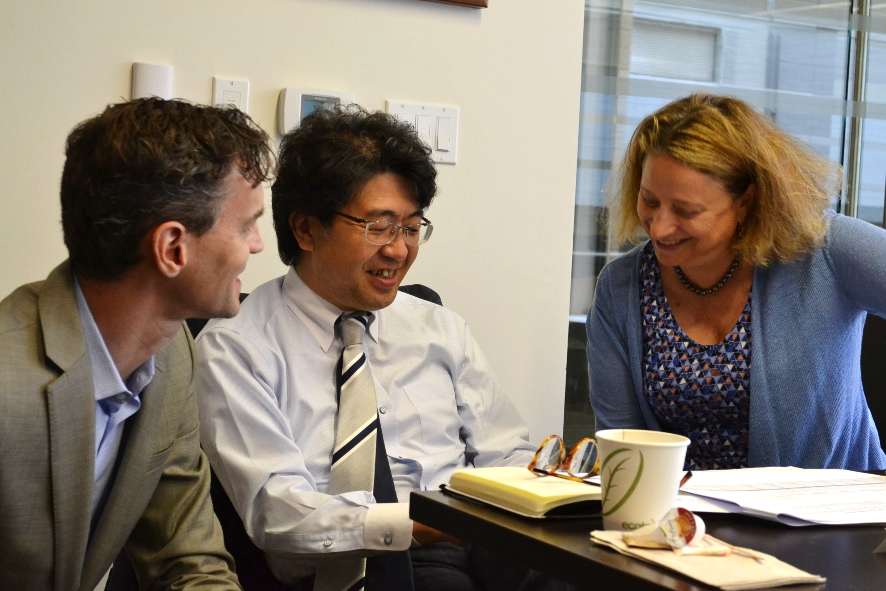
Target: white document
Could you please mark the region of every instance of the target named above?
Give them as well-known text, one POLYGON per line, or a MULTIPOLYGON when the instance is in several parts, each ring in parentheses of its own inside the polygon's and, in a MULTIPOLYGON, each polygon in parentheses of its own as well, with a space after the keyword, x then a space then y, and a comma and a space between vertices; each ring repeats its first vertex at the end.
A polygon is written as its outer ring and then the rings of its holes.
MULTIPOLYGON (((692 479, 683 486, 682 492, 699 497, 729 512, 746 514, 792 525, 886 524, 886 477, 846 470, 785 467, 700 471, 694 472, 692 479)), ((692 507, 693 511, 704 512, 703 508, 692 507)))

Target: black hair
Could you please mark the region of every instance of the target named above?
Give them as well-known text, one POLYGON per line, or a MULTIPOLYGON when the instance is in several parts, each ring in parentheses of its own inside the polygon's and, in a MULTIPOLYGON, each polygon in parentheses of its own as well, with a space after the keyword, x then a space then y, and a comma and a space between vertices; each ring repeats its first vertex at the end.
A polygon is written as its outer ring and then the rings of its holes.
POLYGON ((368 112, 355 104, 326 110, 317 110, 303 120, 299 126, 285 135, 281 144, 272 195, 273 218, 280 258, 288 266, 298 261, 301 251, 289 225, 290 214, 297 213, 315 217, 323 224, 329 225, 335 213, 359 194, 368 181, 379 174, 393 173, 404 179, 413 190, 420 209, 425 210, 436 195, 436 171, 431 156, 431 149, 419 139, 413 126, 383 112, 368 112))

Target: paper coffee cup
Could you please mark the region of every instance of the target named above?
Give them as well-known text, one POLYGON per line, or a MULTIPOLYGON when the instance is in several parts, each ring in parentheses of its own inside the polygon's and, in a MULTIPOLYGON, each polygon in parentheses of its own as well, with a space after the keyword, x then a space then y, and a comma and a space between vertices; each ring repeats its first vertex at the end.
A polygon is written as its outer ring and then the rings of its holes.
POLYGON ((682 436, 658 431, 619 429, 597 431, 595 438, 599 449, 603 524, 606 530, 632 531, 648 525, 658 523, 670 509, 675 507, 679 484, 684 472, 683 468, 689 439, 682 436))

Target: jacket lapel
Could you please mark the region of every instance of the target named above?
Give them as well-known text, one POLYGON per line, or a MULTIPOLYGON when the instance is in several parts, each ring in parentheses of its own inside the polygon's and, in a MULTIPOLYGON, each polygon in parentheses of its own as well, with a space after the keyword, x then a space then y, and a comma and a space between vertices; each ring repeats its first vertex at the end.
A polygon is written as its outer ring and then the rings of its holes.
MULTIPOLYGON (((176 383, 168 370, 168 360, 170 349, 176 350, 182 339, 177 338, 155 355, 155 376, 140 396, 141 406, 137 413, 127 421, 122 453, 103 512, 96 526, 84 569, 84 582, 89 576, 101 577, 114 560, 144 512, 152 497, 163 471, 163 463, 153 464, 158 454, 173 445, 176 436, 175 427, 177 423, 170 424, 166 413, 175 414, 175 410, 165 408, 167 392, 182 390, 188 386, 176 383)), ((188 355, 186 348, 183 355, 188 355)))
POLYGON ((72 581, 79 581, 89 533, 94 477, 95 400, 92 375, 73 289, 72 276, 68 263, 63 263, 49 275, 40 294, 39 307, 40 318, 48 361, 58 366, 61 375, 47 386, 46 394, 51 460, 51 491, 55 525, 54 544, 56 589, 70 588, 72 581))

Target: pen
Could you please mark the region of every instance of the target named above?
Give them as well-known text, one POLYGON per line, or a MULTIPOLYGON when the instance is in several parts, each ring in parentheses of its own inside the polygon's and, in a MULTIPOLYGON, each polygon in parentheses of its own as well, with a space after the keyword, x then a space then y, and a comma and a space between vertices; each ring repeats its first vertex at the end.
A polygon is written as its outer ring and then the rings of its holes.
POLYGON ((691 478, 692 477, 692 473, 691 471, 687 471, 680 481, 678 488, 678 489, 683 487, 691 478))

